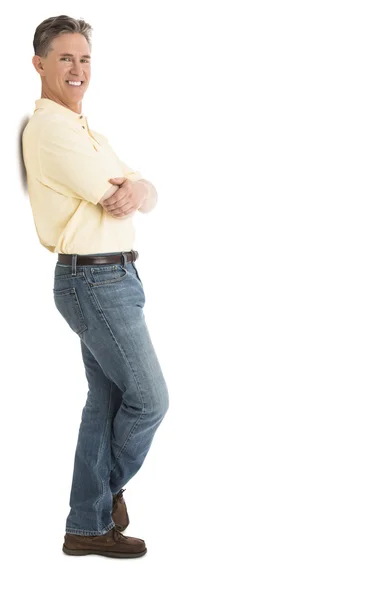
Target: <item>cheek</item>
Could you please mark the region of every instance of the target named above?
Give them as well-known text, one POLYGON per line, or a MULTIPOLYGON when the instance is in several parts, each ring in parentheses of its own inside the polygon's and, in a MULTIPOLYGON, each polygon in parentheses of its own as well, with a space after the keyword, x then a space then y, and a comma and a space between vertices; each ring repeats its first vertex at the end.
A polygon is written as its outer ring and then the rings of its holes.
POLYGON ((60 68, 55 72, 54 79, 60 82, 63 82, 66 78, 66 74, 67 72, 65 68, 60 68))
POLYGON ((48 80, 50 84, 54 87, 59 87, 59 86, 62 81, 62 76, 58 73, 52 73, 51 75, 50 73, 48 80))

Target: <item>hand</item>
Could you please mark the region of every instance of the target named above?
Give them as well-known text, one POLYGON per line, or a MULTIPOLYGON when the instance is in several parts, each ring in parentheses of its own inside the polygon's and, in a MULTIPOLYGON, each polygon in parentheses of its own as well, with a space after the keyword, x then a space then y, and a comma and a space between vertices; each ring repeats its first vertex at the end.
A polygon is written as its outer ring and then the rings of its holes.
POLYGON ((109 182, 120 187, 109 199, 102 201, 102 205, 114 218, 123 218, 141 207, 146 196, 146 187, 144 183, 137 181, 132 181, 124 177, 119 177, 110 179, 109 182))

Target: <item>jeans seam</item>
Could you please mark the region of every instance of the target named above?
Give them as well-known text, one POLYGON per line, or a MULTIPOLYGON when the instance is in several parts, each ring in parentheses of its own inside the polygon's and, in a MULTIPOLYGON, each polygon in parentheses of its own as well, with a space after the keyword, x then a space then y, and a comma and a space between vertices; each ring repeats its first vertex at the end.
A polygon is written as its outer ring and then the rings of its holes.
POLYGON ((111 469, 111 473, 115 470, 118 461, 121 455, 124 451, 131 437, 142 420, 145 413, 144 407, 141 413, 131 428, 131 429, 125 442, 113 461, 114 463, 113 467, 111 469))
MULTIPOLYGON (((110 416, 111 408, 111 401, 112 393, 111 395, 112 386, 110 385, 109 397, 107 415, 101 442, 99 448, 96 463, 96 468, 98 467, 102 453, 105 447, 106 436, 108 427, 111 422, 110 416)), ((106 494, 107 490, 106 488, 104 479, 100 475, 102 489, 102 493, 95 504, 96 510, 100 503, 104 498, 106 494)), ((99 522, 97 524, 99 527, 99 522)))
MULTIPOLYGON (((96 305, 101 316, 104 321, 115 344, 120 354, 125 361, 133 375, 134 380, 140 396, 142 405, 142 415, 145 411, 145 407, 146 405, 143 398, 143 394, 140 388, 137 376, 125 352, 118 342, 108 321, 93 291, 92 287, 89 286, 89 283, 85 276, 85 280, 89 288, 91 297, 96 305)), ((130 332, 130 328, 128 323, 128 319, 125 319, 125 323, 130 332)), ((124 313, 122 306, 121 308, 122 312, 124 313)), ((114 382, 117 387, 119 386, 114 382)))

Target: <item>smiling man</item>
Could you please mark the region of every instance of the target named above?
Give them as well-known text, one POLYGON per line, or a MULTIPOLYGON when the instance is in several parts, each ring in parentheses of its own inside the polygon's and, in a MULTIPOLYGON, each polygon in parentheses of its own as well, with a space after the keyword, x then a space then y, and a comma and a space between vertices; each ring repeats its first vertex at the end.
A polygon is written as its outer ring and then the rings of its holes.
MULTIPOLYGON (((119 558, 143 556, 146 552, 145 540, 125 536, 122 532, 130 522, 123 494, 125 485, 142 466, 155 434, 168 408, 168 390, 144 318, 145 293, 135 263, 139 253, 133 249, 135 237, 133 218, 136 211, 148 213, 156 206, 157 196, 154 186, 120 159, 103 136, 91 129, 82 108, 83 97, 89 85, 91 72, 91 26, 83 20, 62 15, 44 20, 35 30, 33 64, 41 79, 41 98, 35 101, 35 110, 23 133, 23 155, 26 169, 29 195, 39 242, 49 251, 57 254, 54 276, 53 296, 56 308, 79 339, 88 387, 88 392, 79 430, 63 551, 70 555, 96 554, 119 558)), ((65 375, 73 368, 63 350, 59 350, 60 368, 65 375)))

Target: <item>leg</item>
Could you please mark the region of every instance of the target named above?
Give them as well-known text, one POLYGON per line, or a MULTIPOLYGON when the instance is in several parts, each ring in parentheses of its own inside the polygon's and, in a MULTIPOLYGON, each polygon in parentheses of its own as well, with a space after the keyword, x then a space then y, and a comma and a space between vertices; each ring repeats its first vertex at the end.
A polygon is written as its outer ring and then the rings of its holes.
POLYGON ((143 288, 132 263, 127 263, 123 266, 77 267, 77 273, 71 276, 71 267, 56 267, 55 288, 55 299, 57 308, 82 340, 82 350, 89 387, 88 399, 83 412, 76 453, 70 502, 71 510, 66 523, 66 532, 81 535, 102 535, 114 526, 111 519, 112 495, 120 490, 141 467, 152 442, 154 435, 168 408, 168 390, 143 316, 144 296, 143 288))
MULTIPOLYGON (((145 321, 142 308, 138 304, 134 286, 136 282, 131 279, 132 285, 124 296, 120 290, 127 291, 126 285, 120 286, 101 286, 94 289, 95 301, 102 312, 102 318, 98 318, 92 331, 85 332, 85 342, 101 366, 106 376, 114 385, 114 396, 119 399, 119 403, 113 403, 113 416, 111 424, 111 464, 109 485, 112 494, 116 494, 136 473, 142 465, 150 447, 155 433, 168 408, 168 391, 145 321), (101 339, 107 343, 100 344, 101 339)), ((141 289, 139 284, 137 292, 141 289)))
POLYGON ((113 525, 110 510, 112 500, 108 483, 111 467, 111 437, 113 421, 122 401, 122 394, 119 388, 107 378, 99 364, 81 339, 81 348, 88 385, 87 401, 83 409, 75 455, 73 477, 70 498, 70 505, 71 509, 66 522, 66 531, 77 533, 78 523, 82 523, 83 535, 96 535, 101 531, 106 533, 113 525), (108 505, 105 501, 99 511, 98 507, 101 498, 109 498, 108 505))

